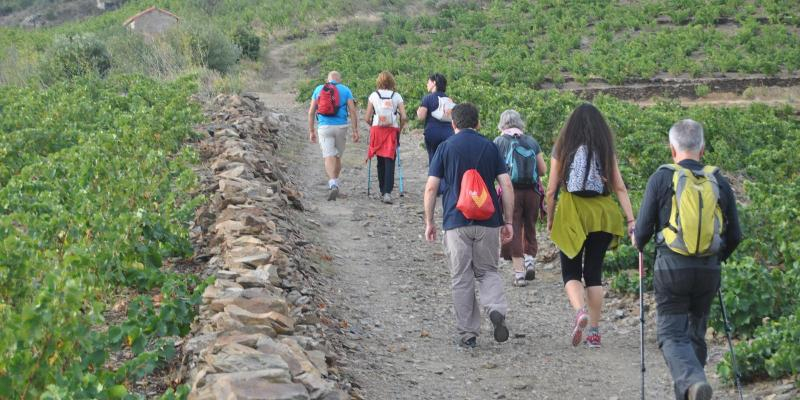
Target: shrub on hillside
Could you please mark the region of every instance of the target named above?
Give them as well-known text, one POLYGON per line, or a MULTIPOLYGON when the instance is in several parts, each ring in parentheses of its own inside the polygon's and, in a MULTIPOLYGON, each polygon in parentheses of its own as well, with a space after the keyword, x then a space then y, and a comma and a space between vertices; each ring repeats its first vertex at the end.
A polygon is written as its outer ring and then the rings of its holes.
POLYGON ((106 40, 107 46, 112 59, 112 68, 111 73, 136 74, 141 74, 162 79, 172 79, 180 75, 184 70, 190 66, 190 61, 184 54, 173 47, 171 43, 163 38, 158 38, 154 40, 148 39, 138 34, 121 28, 120 31, 110 34, 106 40))
POLYGON ((244 27, 239 27, 234 34, 234 42, 238 45, 241 50, 243 55, 249 59, 254 61, 259 59, 260 51, 260 38, 248 28, 244 27))
POLYGON ((230 71, 238 62, 241 56, 241 49, 227 36, 215 27, 209 25, 193 24, 187 24, 179 27, 172 36, 170 40, 173 47, 179 50, 191 60, 193 64, 203 66, 224 73, 230 71))
POLYGON ((39 66, 39 70, 43 83, 50 84, 62 80, 88 75, 104 76, 111 67, 111 57, 104 42, 91 34, 79 34, 68 36, 60 36, 56 38, 53 44, 46 52, 39 66))

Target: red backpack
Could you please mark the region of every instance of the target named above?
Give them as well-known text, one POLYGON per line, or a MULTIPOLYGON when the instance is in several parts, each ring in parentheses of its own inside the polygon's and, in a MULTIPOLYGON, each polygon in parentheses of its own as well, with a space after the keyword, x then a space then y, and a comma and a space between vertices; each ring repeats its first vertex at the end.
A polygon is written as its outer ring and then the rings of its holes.
MULTIPOLYGON (((463 214, 465 218, 472 220, 486 220, 492 217, 496 211, 489 191, 480 173, 474 168, 466 171, 462 177, 460 190, 456 208, 463 214)), ((478 164, 483 153, 482 151, 476 164, 478 164)))
POLYGON ((326 116, 335 116, 339 110, 340 104, 340 97, 338 89, 335 83, 329 83, 325 83, 319 95, 318 102, 317 113, 326 116))

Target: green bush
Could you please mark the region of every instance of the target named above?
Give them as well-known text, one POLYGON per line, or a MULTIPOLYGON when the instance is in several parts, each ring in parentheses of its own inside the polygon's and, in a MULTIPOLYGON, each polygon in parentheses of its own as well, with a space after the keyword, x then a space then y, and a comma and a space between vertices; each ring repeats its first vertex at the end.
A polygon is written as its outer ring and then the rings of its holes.
POLYGON ((188 54, 189 58, 193 64, 203 66, 224 73, 229 72, 238 62, 241 56, 241 49, 228 37, 221 31, 214 26, 195 24, 187 24, 179 29, 177 36, 178 43, 173 43, 173 47, 180 49, 188 54))
MULTIPOLYGON (((753 339, 736 345, 735 349, 738 366, 741 376, 745 381, 750 381, 768 376, 773 378, 777 378, 800 373, 800 322, 800 308, 797 308, 793 314, 785 316, 776 321, 771 321, 757 329, 753 339)), ((729 352, 718 365, 717 370, 724 380, 729 381, 733 380, 733 370, 729 352)))
POLYGON ((51 84, 60 80, 90 75, 104 76, 111 67, 111 57, 106 47, 105 43, 92 34, 75 34, 77 35, 60 36, 56 38, 52 46, 47 50, 39 67, 42 80, 45 84, 51 84))
POLYGON ((250 30, 244 27, 239 27, 234 34, 234 41, 239 47, 245 57, 251 60, 258 60, 260 55, 260 38, 250 30))
POLYGON ((121 29, 119 32, 114 32, 105 40, 112 59, 112 68, 110 73, 119 74, 138 74, 165 79, 172 79, 182 74, 190 65, 190 59, 169 41, 162 37, 153 40, 147 39, 136 33, 121 29))

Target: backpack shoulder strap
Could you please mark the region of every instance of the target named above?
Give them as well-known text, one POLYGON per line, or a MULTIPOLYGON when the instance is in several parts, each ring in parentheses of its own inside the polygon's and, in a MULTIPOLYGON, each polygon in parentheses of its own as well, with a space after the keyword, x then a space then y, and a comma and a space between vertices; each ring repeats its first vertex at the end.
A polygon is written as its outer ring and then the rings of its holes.
POLYGON ((657 171, 663 169, 667 169, 672 171, 676 171, 680 168, 683 168, 676 164, 662 164, 662 165, 658 167, 657 171))
POLYGON ((718 201, 720 196, 719 183, 717 179, 716 174, 719 170, 719 168, 715 166, 705 166, 702 170, 707 180, 712 183, 712 189, 718 201))

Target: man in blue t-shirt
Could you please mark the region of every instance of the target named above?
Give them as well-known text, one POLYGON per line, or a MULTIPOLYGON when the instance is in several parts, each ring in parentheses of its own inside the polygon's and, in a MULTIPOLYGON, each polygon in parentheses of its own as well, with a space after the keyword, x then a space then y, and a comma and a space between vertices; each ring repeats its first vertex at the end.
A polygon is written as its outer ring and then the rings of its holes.
POLYGON ((452 112, 452 125, 456 134, 440 144, 431 162, 424 197, 424 204, 426 227, 426 239, 431 242, 436 240, 436 225, 434 221, 434 209, 440 181, 444 179, 446 188, 442 198, 444 235, 443 242, 450 265, 452 290, 460 345, 466 347, 475 347, 480 328, 480 309, 475 292, 475 281, 477 280, 480 292, 480 305, 485 309, 493 326, 495 340, 499 342, 507 341, 509 333, 504 321, 508 306, 505 298, 502 279, 497 271, 501 234, 503 243, 509 242, 513 235, 512 220, 514 199, 513 187, 504 162, 496 145, 475 130, 479 128, 478 109, 470 103, 456 105, 452 112), (476 169, 484 180, 496 211, 488 220, 468 220, 456 207, 460 191, 462 175, 471 168, 476 169), (499 182, 503 191, 502 206, 494 187, 495 179, 499 182))
POLYGON ((341 158, 345 148, 349 115, 352 126, 352 138, 354 142, 359 142, 358 123, 358 113, 352 93, 348 87, 340 83, 341 79, 339 72, 333 70, 328 74, 327 82, 335 84, 339 94, 339 106, 335 115, 328 116, 317 113, 320 93, 325 85, 318 85, 314 90, 308 113, 309 133, 309 140, 313 143, 317 142, 318 136, 322 152, 326 172, 329 178, 328 184, 329 188, 328 200, 335 200, 339 192, 339 175, 341 171, 341 158), (315 120, 319 121, 319 128, 315 131, 315 120))

